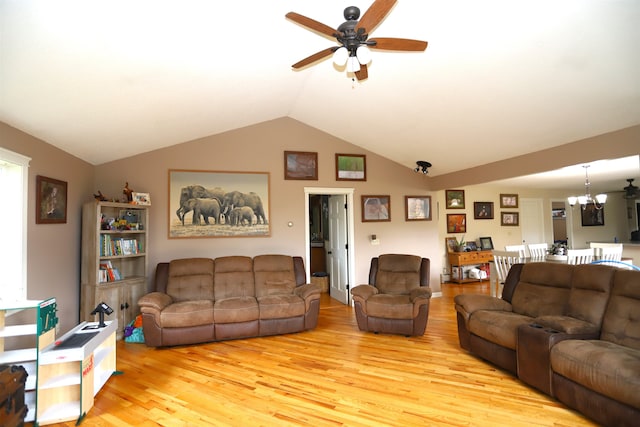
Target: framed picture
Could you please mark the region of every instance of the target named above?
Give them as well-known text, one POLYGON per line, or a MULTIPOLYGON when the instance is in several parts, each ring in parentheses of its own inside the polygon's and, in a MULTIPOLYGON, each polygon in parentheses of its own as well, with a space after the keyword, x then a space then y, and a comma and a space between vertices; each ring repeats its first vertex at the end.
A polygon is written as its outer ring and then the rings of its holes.
POLYGON ((447 233, 466 233, 466 214, 447 214, 447 233))
POLYGON ((465 195, 464 190, 445 190, 446 206, 447 209, 465 209, 465 195))
POLYGON ((344 154, 336 154, 336 180, 351 181, 366 181, 366 155, 344 154))
POLYGON ((477 243, 474 241, 471 241, 467 242, 466 246, 469 251, 477 251, 478 249, 477 243))
POLYGON ((590 203, 590 204, 585 205, 581 212, 582 226, 604 226, 604 207, 597 209, 595 204, 590 203))
POLYGON ((447 249, 447 252, 450 253, 455 252, 457 245, 458 247, 457 240, 455 237, 446 237, 445 240, 445 245, 447 249))
POLYGON ((285 180, 318 180, 318 152, 308 152, 286 151, 284 153, 284 174, 285 180))
POLYGON ((519 213, 517 212, 501 212, 501 225, 504 226, 518 226, 519 224, 519 213))
POLYGON ((390 221, 390 195, 361 195, 362 203, 362 222, 373 222, 390 221))
POLYGON ((500 194, 500 207, 503 208, 518 208, 518 195, 516 194, 500 194))
POLYGON ((405 221, 424 221, 432 219, 431 212, 431 196, 405 196, 405 221))
POLYGON ((67 223, 67 182, 38 175, 36 178, 36 224, 44 224, 67 223))
POLYGON ((132 195, 132 203, 138 205, 151 205, 150 195, 149 193, 133 192, 132 195))
POLYGON ((479 238, 480 246, 480 250, 493 250, 494 248, 491 237, 481 237, 479 238))
POLYGON ((250 237, 270 237, 269 212, 270 201, 269 192, 271 175, 267 172, 229 172, 186 170, 169 170, 168 221, 168 238, 250 237))
POLYGON ((474 202, 474 219, 494 219, 494 202, 474 202))

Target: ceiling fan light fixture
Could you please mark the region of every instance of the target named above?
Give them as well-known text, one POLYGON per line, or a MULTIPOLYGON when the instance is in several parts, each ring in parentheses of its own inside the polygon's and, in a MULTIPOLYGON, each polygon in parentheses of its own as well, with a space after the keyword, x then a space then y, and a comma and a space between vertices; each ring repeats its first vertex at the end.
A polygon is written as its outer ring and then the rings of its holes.
POLYGON ((349 54, 348 50, 344 47, 340 47, 334 52, 333 56, 333 60, 334 64, 340 67, 344 67, 347 62, 349 58, 349 54))
POLYGON ((360 64, 358 61, 357 57, 353 56, 348 57, 347 66, 347 72, 352 72, 354 73, 360 71, 360 64))
POLYGON ((360 64, 361 64, 365 65, 370 63, 372 59, 371 54, 371 50, 366 45, 362 45, 357 48, 356 53, 357 58, 360 64))

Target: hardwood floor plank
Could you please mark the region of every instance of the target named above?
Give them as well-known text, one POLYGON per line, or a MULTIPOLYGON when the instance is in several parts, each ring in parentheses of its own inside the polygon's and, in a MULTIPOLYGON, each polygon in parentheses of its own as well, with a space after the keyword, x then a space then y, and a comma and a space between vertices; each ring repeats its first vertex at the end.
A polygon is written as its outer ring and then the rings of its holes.
MULTIPOLYGON (((83 426, 315 426, 493 426, 497 425, 559 427, 596 425, 551 398, 525 385, 511 375, 459 349, 453 296, 461 292, 489 293, 489 286, 484 284, 442 285, 444 297, 432 299, 426 334, 420 338, 368 333, 358 331, 353 309, 323 295, 318 326, 315 330, 296 334, 239 340, 163 349, 148 348, 143 344, 118 343, 117 364, 124 374, 112 377, 96 397, 95 405, 83 421, 83 426)), ((58 424, 71 427, 75 422, 58 424)))

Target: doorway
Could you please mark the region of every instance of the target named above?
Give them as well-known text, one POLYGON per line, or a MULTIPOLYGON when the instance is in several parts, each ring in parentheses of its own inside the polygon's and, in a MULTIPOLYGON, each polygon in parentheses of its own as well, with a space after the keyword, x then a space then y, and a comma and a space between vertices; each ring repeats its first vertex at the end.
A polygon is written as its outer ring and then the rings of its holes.
POLYGON ((317 268, 317 258, 312 256, 312 251, 318 254, 319 246, 323 248, 325 256, 324 264, 328 274, 330 296, 344 304, 350 304, 350 285, 355 282, 355 267, 354 245, 349 243, 354 241, 353 188, 317 188, 305 187, 305 217, 308 223, 305 229, 305 241, 306 251, 307 279, 309 283, 312 272, 312 265, 317 268), (323 221, 322 225, 316 222, 323 221))

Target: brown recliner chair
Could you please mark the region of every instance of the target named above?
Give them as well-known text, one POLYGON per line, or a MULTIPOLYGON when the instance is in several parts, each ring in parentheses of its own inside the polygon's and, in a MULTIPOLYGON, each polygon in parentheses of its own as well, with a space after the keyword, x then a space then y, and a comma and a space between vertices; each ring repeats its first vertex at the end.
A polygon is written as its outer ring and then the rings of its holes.
POLYGON ((369 276, 369 284, 357 286, 351 290, 359 329, 365 331, 399 334, 410 336, 419 336, 424 334, 428 318, 429 304, 432 293, 429 286, 430 274, 430 260, 413 255, 391 254, 385 254, 373 259, 372 257, 369 276))

